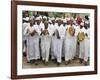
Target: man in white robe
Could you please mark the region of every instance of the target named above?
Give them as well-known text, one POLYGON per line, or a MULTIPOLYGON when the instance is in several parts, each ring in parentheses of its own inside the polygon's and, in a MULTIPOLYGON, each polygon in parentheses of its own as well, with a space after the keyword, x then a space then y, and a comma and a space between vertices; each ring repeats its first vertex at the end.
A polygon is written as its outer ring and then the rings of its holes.
POLYGON ((74 26, 71 20, 70 25, 67 25, 66 34, 64 41, 64 49, 65 59, 65 63, 66 65, 70 63, 69 62, 73 59, 74 59, 76 51, 76 39, 75 35, 71 36, 69 33, 69 30, 70 26, 73 26, 74 30, 75 28, 75 24, 74 26))
POLYGON ((40 25, 40 20, 37 16, 36 21, 35 25, 34 25, 26 30, 28 30, 28 34, 27 32, 28 36, 27 45, 27 56, 28 54, 27 59, 29 61, 33 60, 36 62, 34 62, 37 66, 38 62, 38 59, 40 59, 40 50, 39 46, 40 34, 42 30, 43 26, 40 25), (31 32, 35 34, 33 36, 29 35, 31 32))
POLYGON ((86 31, 85 43, 85 47, 84 60, 84 64, 87 65, 88 63, 88 62, 90 55, 90 30, 89 27, 86 31))
POLYGON ((46 65, 48 64, 50 52, 51 38, 49 35, 49 31, 48 24, 46 21, 44 24, 45 25, 45 29, 42 31, 41 36, 41 49, 42 59, 46 65))
POLYGON ((84 24, 85 30, 85 41, 84 39, 85 43, 84 46, 85 46, 84 59, 84 65, 88 65, 90 63, 88 63, 90 55, 90 26, 89 17, 87 16, 85 16, 85 20, 84 24))
POLYGON ((22 30, 22 34, 23 46, 23 55, 27 56, 26 55, 26 50, 27 44, 26 46, 27 42, 27 35, 24 34, 25 28, 30 26, 29 19, 29 17, 25 17, 27 18, 23 18, 22 30))
POLYGON ((49 19, 48 30, 49 28, 49 36, 51 36, 51 43, 50 52, 51 60, 54 60, 54 52, 53 47, 56 46, 52 43, 56 42, 54 40, 55 36, 54 36, 56 28, 55 19, 54 17, 53 17, 49 19))
MULTIPOLYGON (((80 46, 79 53, 80 63, 82 63, 84 59, 85 49, 85 39, 81 41, 80 42, 80 46)), ((80 31, 79 33, 84 32, 84 35, 86 33, 86 29, 84 27, 84 23, 82 26, 81 24, 80 31)))
POLYGON ((76 25, 74 26, 75 30, 75 37, 76 41, 75 39, 76 43, 76 47, 75 58, 78 58, 79 56, 79 45, 78 38, 78 34, 80 31, 80 26, 78 25, 76 25))
POLYGON ((53 57, 57 59, 57 65, 59 66, 61 64, 62 60, 62 49, 64 34, 63 36, 64 30, 64 28, 61 20, 59 19, 58 21, 58 25, 56 27, 55 35, 52 40, 54 41, 52 41, 53 47, 52 45, 53 53, 53 57))

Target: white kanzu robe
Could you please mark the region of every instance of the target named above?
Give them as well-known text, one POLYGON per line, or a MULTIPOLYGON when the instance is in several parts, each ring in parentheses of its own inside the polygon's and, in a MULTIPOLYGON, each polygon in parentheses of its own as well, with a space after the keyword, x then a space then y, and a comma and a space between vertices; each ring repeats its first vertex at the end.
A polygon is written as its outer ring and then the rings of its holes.
POLYGON ((35 35, 31 36, 30 34, 35 28, 36 32, 37 30, 34 26, 32 27, 30 27, 26 28, 26 34, 28 35, 27 40, 27 59, 28 61, 32 60, 36 60, 40 58, 39 44, 39 35, 36 33, 35 35))
POLYGON ((52 36, 56 28, 56 25, 50 24, 48 26, 49 31, 49 35, 52 36))
POLYGON ((67 29, 66 34, 64 41, 64 47, 65 61, 67 61, 73 59, 75 57, 76 47, 76 40, 75 36, 70 36, 69 32, 68 31, 68 30, 70 26, 71 25, 67 25, 67 29))
MULTIPOLYGON (((79 56, 79 58, 84 60, 85 56, 85 53, 87 49, 86 47, 85 49, 86 45, 86 41, 87 43, 86 37, 85 35, 85 39, 82 41, 80 43, 79 56)), ((86 33, 86 29, 83 27, 81 30, 80 28, 80 32, 82 32, 86 33)))
POLYGON ((36 22, 34 26, 33 26, 40 36, 42 30, 44 30, 44 24, 42 23, 39 25, 37 25, 36 22))
POLYGON ((76 41, 75 39, 76 43, 76 50, 75 57, 79 57, 79 44, 77 43, 78 37, 77 39, 78 34, 80 31, 80 26, 76 25, 78 26, 73 27, 75 28, 75 37, 76 41))
POLYGON ((88 59, 90 56, 90 29, 89 27, 86 31, 86 34, 89 35, 85 37, 85 50, 84 57, 84 61, 88 61, 88 59))
POLYGON ((56 29, 56 23, 55 25, 51 24, 48 25, 49 30, 49 34, 51 37, 51 44, 50 51, 51 55, 50 53, 51 57, 51 59, 54 59, 54 48, 53 50, 54 44, 52 43, 56 42, 54 40, 55 36, 53 36, 54 33, 56 29))
MULTIPOLYGON (((64 34, 63 36, 64 29, 63 25, 59 25, 61 26, 56 26, 56 30, 58 31, 60 38, 59 40, 56 35, 52 37, 52 57, 56 58, 57 60, 57 62, 61 63, 62 59, 62 50, 63 40, 64 34)), ((56 33, 56 32, 55 31, 55 33, 56 33)))
MULTIPOLYGON (((41 39, 41 48, 42 60, 48 62, 50 53, 50 48, 51 42, 51 38, 48 33, 47 35, 42 34, 41 39)), ((48 31, 49 33, 49 30, 48 31)))
POLYGON ((26 46, 25 41, 27 40, 27 36, 28 35, 24 34, 26 27, 29 27, 30 25, 30 23, 28 23, 24 22, 22 26, 22 34, 23 46, 23 52, 26 52, 26 48, 25 44, 26 46))

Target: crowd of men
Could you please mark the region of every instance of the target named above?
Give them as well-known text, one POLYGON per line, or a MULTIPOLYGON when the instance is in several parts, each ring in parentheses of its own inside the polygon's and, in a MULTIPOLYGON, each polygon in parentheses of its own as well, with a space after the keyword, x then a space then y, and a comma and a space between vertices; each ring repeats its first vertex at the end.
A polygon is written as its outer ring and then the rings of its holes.
POLYGON ((44 15, 33 16, 29 16, 26 14, 27 15, 23 17, 23 23, 22 27, 23 31, 23 54, 25 54, 26 52, 27 62, 31 64, 36 64, 37 66, 39 62, 37 61, 42 60, 44 64, 48 65, 50 60, 55 61, 57 65, 60 65, 62 62, 62 56, 64 59, 64 61, 67 66, 74 58, 78 58, 80 61, 80 63, 84 63, 84 65, 87 65, 89 60, 90 52, 90 27, 89 16, 84 16, 84 20, 83 17, 79 16, 75 18, 71 17, 66 17, 62 19, 63 18, 55 17, 51 17, 51 18, 44 15), (78 36, 80 32, 84 32, 85 36, 84 40, 80 41, 78 41, 78 36), (72 27, 73 27, 75 32, 73 33, 75 34, 71 35, 69 33, 69 28, 72 27))

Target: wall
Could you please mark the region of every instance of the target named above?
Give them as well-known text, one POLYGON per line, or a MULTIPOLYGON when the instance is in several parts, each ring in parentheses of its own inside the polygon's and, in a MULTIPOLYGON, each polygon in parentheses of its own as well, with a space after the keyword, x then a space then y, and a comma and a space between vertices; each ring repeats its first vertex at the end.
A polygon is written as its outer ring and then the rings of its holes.
MULTIPOLYGON (((10 49, 11 43, 11 5, 10 0, 0 0, 0 80, 10 80, 10 72, 11 62, 10 63, 11 59, 10 61, 11 57, 11 47, 10 49)), ((78 76, 74 76, 60 77, 52 78, 32 79, 30 80, 100 80, 100 68, 98 70, 99 75, 98 73, 98 75, 90 75, 78 76)), ((67 3, 82 4, 87 4, 98 5, 99 8, 98 13, 99 14, 98 17, 100 17, 100 5, 99 7, 100 0, 47 0, 49 1, 45 0, 34 0, 32 1, 37 1, 50 2, 63 3, 67 3)), ((99 48, 98 54, 98 58, 99 56, 100 58, 100 53, 99 55, 100 50, 99 48)), ((98 37, 98 41, 99 41, 100 41, 100 37, 98 37)), ((100 62, 98 64, 98 68, 99 66, 100 67, 100 62)), ((98 60, 99 62, 100 60, 100 59, 99 57, 98 60)), ((98 49, 100 46, 100 44, 99 46, 98 44, 98 49)), ((99 30, 100 27, 98 27, 98 30, 99 30)), ((98 32, 99 35, 100 31, 98 31, 98 32)), ((97 20, 100 21, 100 19, 97 20)), ((100 24, 97 25, 100 26, 100 24)), ((99 44, 100 42, 97 43, 99 44)))

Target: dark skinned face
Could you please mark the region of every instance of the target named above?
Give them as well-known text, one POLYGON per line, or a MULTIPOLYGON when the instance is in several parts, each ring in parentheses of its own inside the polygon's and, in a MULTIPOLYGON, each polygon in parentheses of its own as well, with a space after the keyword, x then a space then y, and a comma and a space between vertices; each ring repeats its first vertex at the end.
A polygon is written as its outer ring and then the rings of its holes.
POLYGON ((71 25, 73 25, 73 21, 71 19, 70 24, 71 25))
POLYGON ((36 20, 38 26, 39 24, 40 26, 41 21, 40 20, 36 20))
POLYGON ((27 12, 25 12, 25 17, 28 17, 29 15, 29 13, 27 12))
POLYGON ((34 24, 34 20, 30 20, 30 26, 33 26, 34 24))
POLYGON ((82 29, 83 27, 81 24, 80 28, 82 29))
POLYGON ((42 22, 45 23, 46 19, 43 19, 42 22))
POLYGON ((48 27, 48 23, 44 23, 45 27, 46 30, 48 27))
POLYGON ((66 26, 66 23, 63 23, 63 26, 66 26))
POLYGON ((62 23, 62 21, 60 20, 58 20, 58 25, 59 27, 62 23))
POLYGON ((52 23, 55 24, 55 20, 52 20, 52 23))

